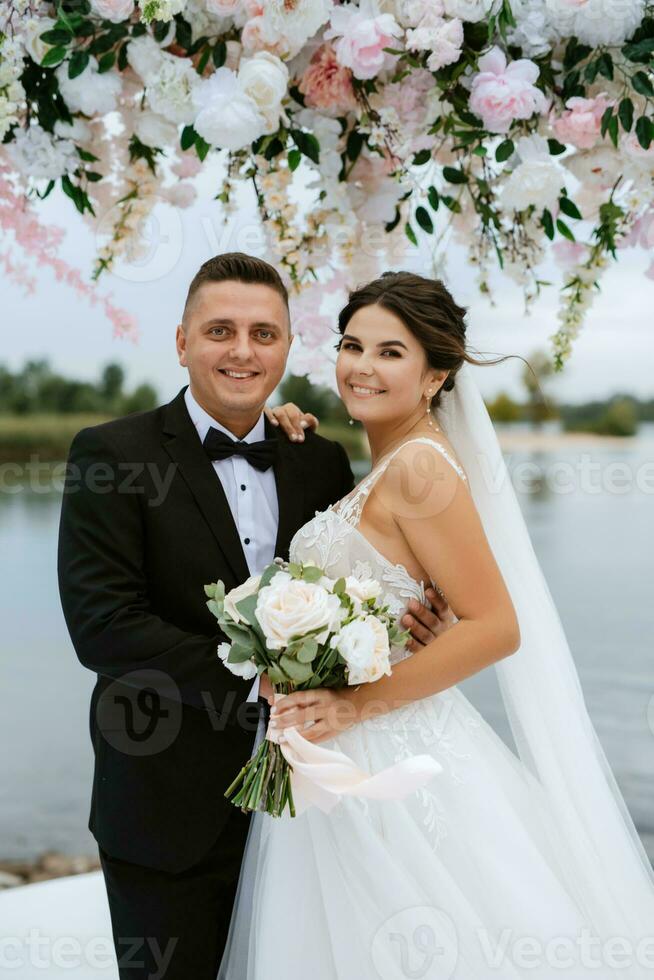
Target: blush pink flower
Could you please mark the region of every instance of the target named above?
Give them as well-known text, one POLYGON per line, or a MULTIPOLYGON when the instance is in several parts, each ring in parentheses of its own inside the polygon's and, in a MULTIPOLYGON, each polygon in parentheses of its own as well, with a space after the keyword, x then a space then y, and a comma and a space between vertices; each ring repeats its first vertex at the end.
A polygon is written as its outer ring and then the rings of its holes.
POLYGON ((394 58, 385 52, 383 48, 397 46, 402 30, 391 13, 381 14, 374 0, 361 0, 360 5, 346 4, 335 8, 332 13, 329 29, 324 34, 325 40, 336 39, 335 49, 338 60, 342 66, 350 69, 356 78, 364 80, 376 77, 382 69, 394 63, 394 58))
POLYGON ((564 143, 569 143, 580 149, 590 149, 595 145, 601 134, 601 123, 602 117, 609 103, 605 95, 601 94, 592 99, 577 97, 570 98, 566 103, 566 109, 560 117, 552 119, 552 127, 558 139, 564 143))
POLYGON ((478 60, 480 71, 472 79, 470 109, 482 119, 485 128, 492 133, 506 133, 515 119, 529 119, 536 112, 543 113, 550 107, 547 98, 535 85, 539 75, 539 67, 530 59, 519 59, 508 64, 504 52, 496 46, 478 60))
POLYGON ((352 72, 339 64, 333 45, 327 43, 320 46, 314 54, 297 87, 305 97, 306 104, 313 108, 340 111, 355 108, 357 104, 352 84, 352 72))

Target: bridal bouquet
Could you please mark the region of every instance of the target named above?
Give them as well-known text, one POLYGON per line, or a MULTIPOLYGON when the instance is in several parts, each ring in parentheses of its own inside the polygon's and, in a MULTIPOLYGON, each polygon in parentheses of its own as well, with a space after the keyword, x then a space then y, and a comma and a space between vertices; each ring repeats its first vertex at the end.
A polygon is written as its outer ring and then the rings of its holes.
MULTIPOLYGON (((221 643, 217 652, 227 668, 236 675, 250 680, 266 671, 275 692, 280 695, 320 687, 338 688, 374 681, 391 672, 389 651, 394 644, 406 642, 410 633, 399 629, 388 607, 378 602, 383 588, 376 579, 350 576, 334 580, 313 564, 287 563, 278 558, 261 573, 226 594, 222 580, 205 586, 208 606, 231 643, 221 643)), ((297 813, 290 779, 292 768, 282 747, 268 735, 226 791, 224 795, 243 810, 261 810, 280 817, 287 803, 292 817, 297 813)), ((331 752, 312 745, 313 754, 331 752)), ((311 745, 298 734, 305 748, 311 745)), ((349 762, 342 754, 332 753, 349 762)))

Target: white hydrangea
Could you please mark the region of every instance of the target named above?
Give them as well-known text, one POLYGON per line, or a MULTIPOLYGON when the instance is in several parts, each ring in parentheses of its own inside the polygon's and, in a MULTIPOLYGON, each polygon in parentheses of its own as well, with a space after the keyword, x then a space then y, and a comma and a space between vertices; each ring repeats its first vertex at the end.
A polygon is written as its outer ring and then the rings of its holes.
POLYGON ((55 70, 61 94, 71 112, 81 112, 86 116, 103 115, 114 110, 122 87, 120 79, 116 73, 110 72, 98 73, 98 62, 92 55, 88 64, 82 73, 71 80, 68 76, 68 64, 65 60, 55 70))
POLYGON ((139 5, 142 11, 143 19, 148 22, 155 20, 167 22, 172 20, 175 15, 182 12, 185 7, 185 0, 139 0, 139 5))
POLYGON ((547 141, 540 136, 536 134, 520 138, 517 143, 517 152, 521 161, 506 182, 502 194, 502 204, 505 210, 521 211, 532 205, 539 211, 545 208, 551 209, 555 206, 565 182, 565 173, 549 154, 547 141))
POLYGON ((18 129, 12 142, 8 144, 7 150, 13 162, 22 173, 36 179, 56 180, 65 174, 72 172, 76 169, 80 161, 74 144, 71 140, 58 138, 47 132, 37 123, 26 129, 18 129))
POLYGON ((545 0, 546 6, 554 27, 562 34, 568 36, 575 35, 581 42, 596 47, 603 44, 614 45, 621 44, 632 35, 643 19, 645 12, 645 0, 545 0))

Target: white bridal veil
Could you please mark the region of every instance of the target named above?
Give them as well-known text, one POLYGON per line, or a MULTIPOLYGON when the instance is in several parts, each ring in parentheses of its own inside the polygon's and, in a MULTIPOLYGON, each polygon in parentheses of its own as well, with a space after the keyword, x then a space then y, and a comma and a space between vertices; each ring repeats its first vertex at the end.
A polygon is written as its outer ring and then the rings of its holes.
POLYGON ((495 664, 502 697, 519 755, 526 768, 530 786, 544 812, 553 853, 561 857, 561 872, 600 937, 618 936, 633 944, 634 952, 640 940, 654 936, 654 873, 589 717, 571 653, 558 613, 536 557, 496 434, 469 364, 457 372, 454 390, 444 393, 436 415, 467 474, 469 485, 486 534, 513 601, 522 633, 519 651, 495 664))

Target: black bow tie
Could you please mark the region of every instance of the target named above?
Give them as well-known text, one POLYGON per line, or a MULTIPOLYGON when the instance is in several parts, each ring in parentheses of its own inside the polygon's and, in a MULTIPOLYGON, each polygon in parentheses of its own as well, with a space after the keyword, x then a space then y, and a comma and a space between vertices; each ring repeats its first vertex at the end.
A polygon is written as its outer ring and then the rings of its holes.
POLYGON ((273 464, 277 452, 278 442, 276 438, 269 438, 261 441, 250 443, 235 440, 216 428, 210 427, 203 442, 204 449, 211 460, 220 460, 228 458, 234 455, 241 455, 253 466, 259 470, 265 471, 273 464))

